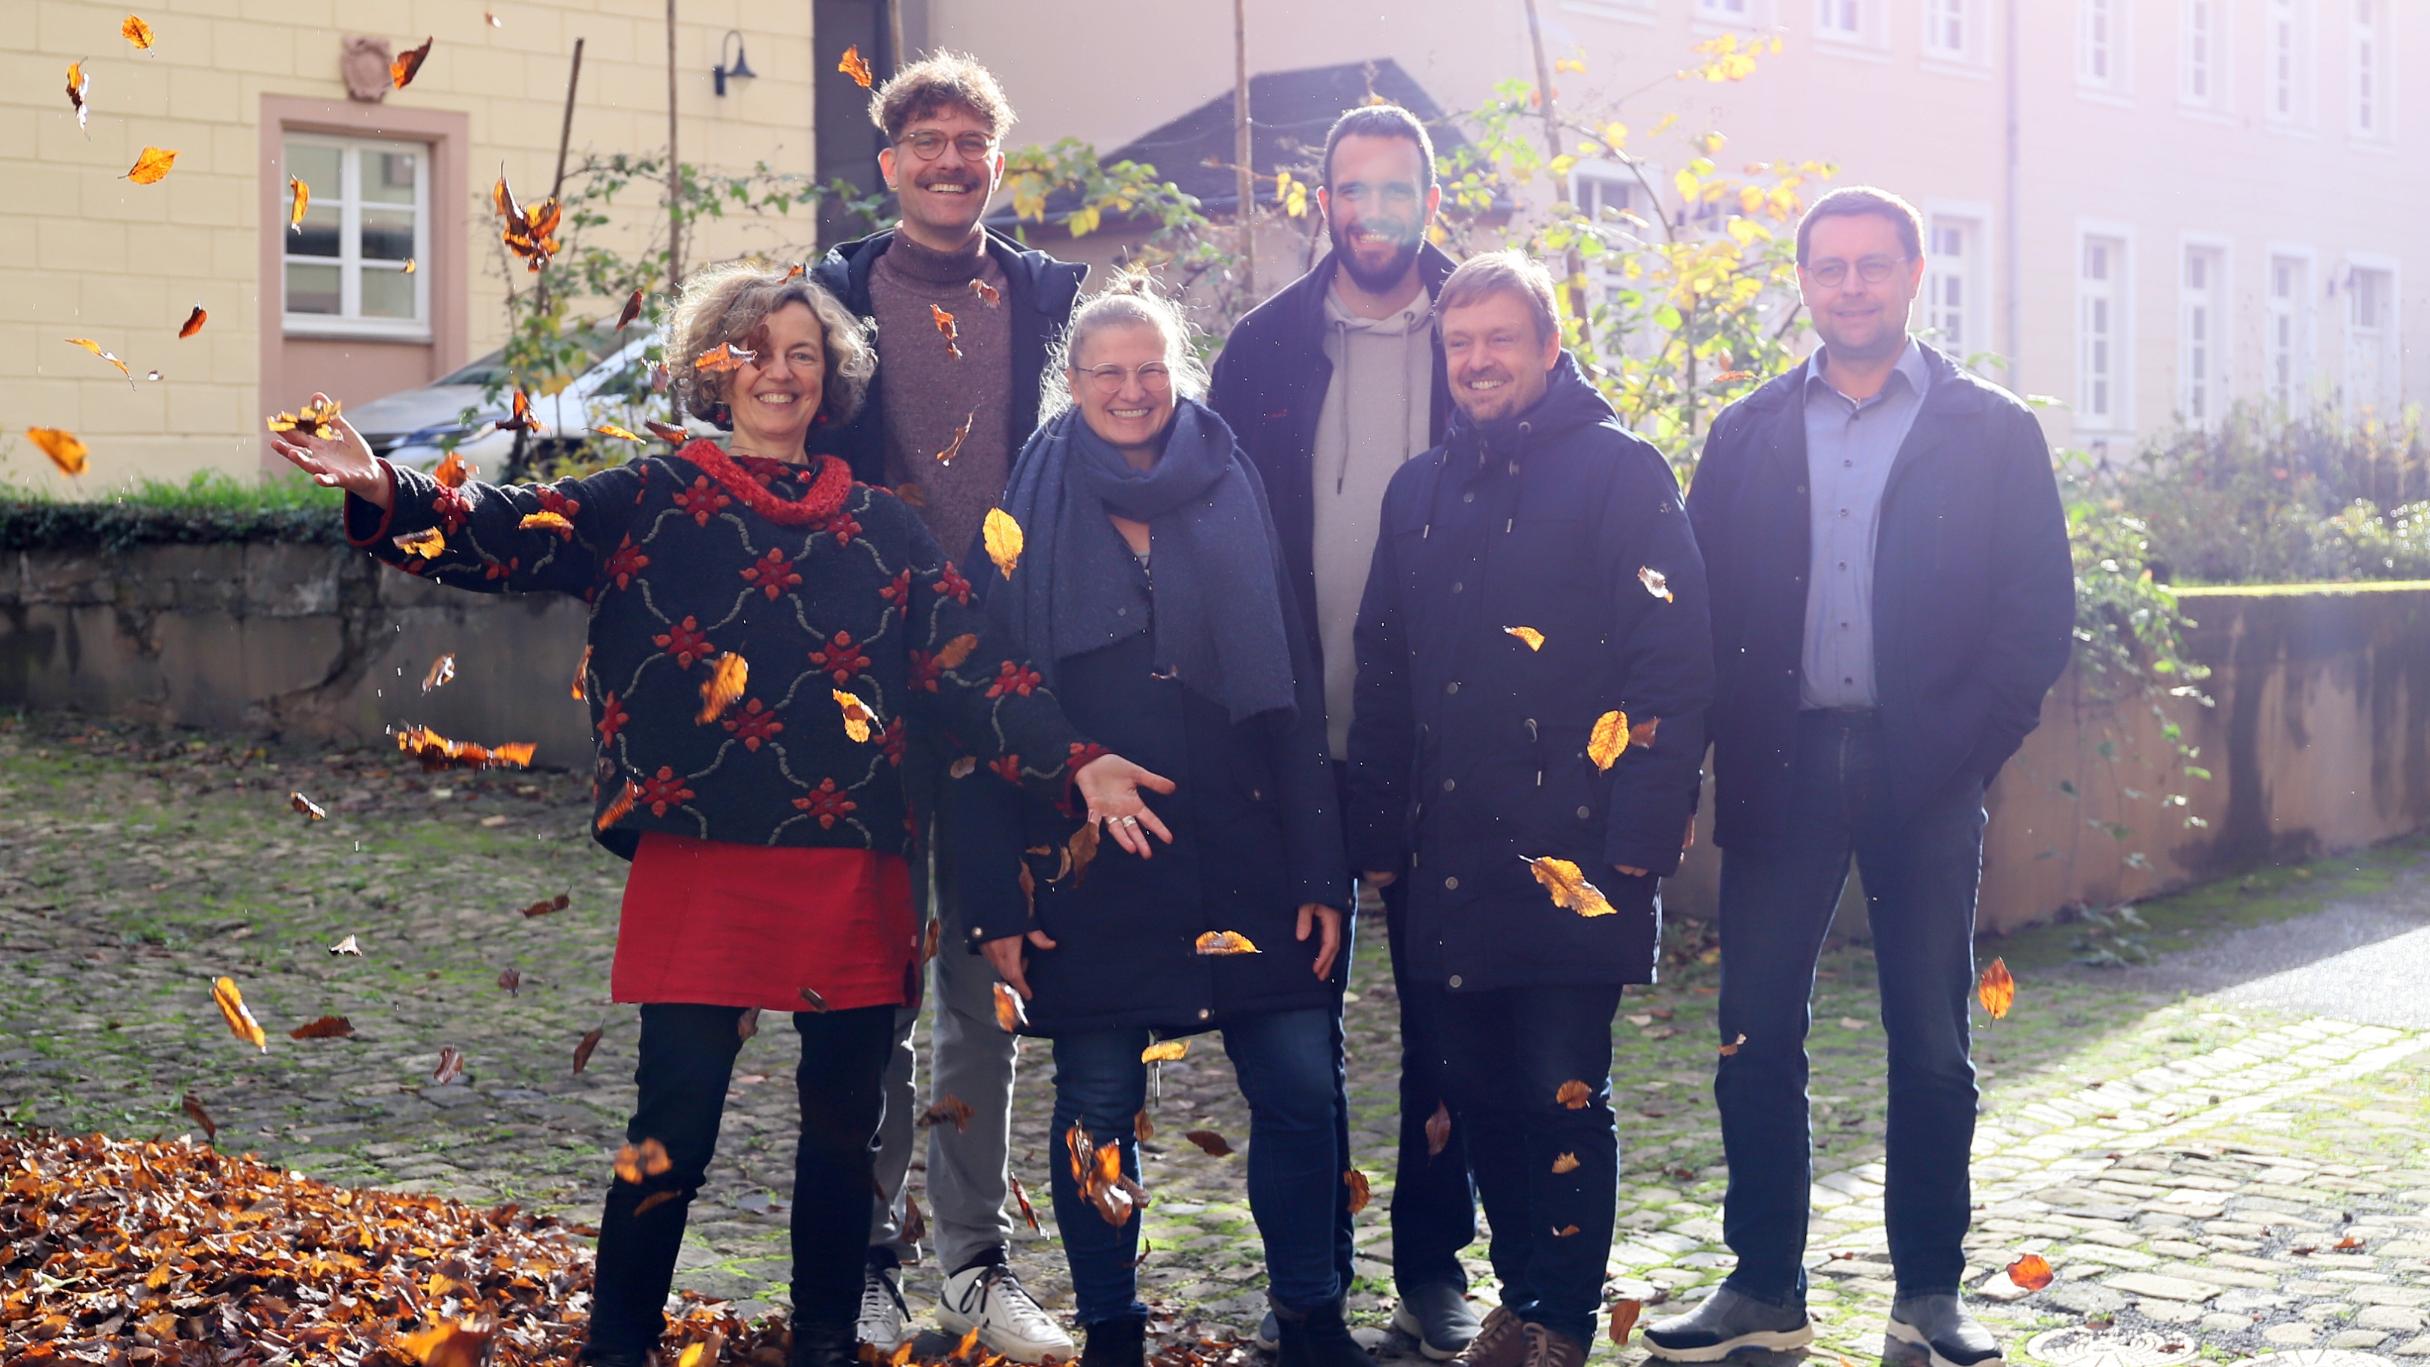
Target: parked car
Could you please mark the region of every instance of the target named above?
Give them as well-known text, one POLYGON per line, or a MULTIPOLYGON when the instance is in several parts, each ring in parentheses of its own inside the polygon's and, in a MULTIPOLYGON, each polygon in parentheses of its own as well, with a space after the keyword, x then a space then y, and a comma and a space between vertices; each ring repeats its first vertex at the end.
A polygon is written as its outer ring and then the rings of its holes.
MULTIPOLYGON (((503 475, 516 435, 495 426, 510 415, 514 384, 501 349, 427 385, 347 408, 346 413, 376 455, 425 470, 442 460, 453 437, 453 448, 491 477, 503 475)), ((651 354, 662 346, 662 337, 587 328, 573 335, 592 362, 555 394, 530 393, 531 410, 546 430, 530 442, 526 461, 536 467, 590 437, 593 428, 605 422, 645 436, 644 421, 670 421, 672 405, 651 384, 651 354)), ((697 435, 715 435, 715 429, 695 419, 685 425, 697 435)))

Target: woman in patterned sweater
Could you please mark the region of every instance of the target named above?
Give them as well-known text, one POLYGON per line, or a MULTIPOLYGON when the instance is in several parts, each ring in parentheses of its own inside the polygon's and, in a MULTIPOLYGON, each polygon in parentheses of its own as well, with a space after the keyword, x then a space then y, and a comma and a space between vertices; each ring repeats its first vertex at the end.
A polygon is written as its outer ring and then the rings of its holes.
POLYGON ((797 1082, 802 1110, 792 1220, 795 1367, 851 1363, 882 1074, 896 1015, 922 979, 906 857, 910 819, 900 778, 906 728, 940 727, 998 778, 1067 804, 1073 787, 1116 842, 1145 854, 1148 829, 1164 834, 1138 792, 1172 784, 1082 740, 912 512, 886 491, 854 483, 840 459, 802 456, 808 431, 847 419, 867 390, 876 357, 855 320, 818 285, 740 263, 695 276, 675 312, 668 364, 688 405, 732 433, 584 477, 513 487, 427 474, 376 458, 342 418, 326 440, 298 431, 273 445, 322 484, 345 489, 348 539, 409 574, 470 590, 576 593, 592 606, 583 681, 597 736, 594 831, 606 848, 631 861, 613 971, 613 998, 641 1005, 637 1106, 626 1136, 647 1161, 623 1170, 606 1195, 586 1361, 638 1367, 658 1341, 688 1207, 713 1153, 732 1064, 760 1009, 790 1011, 804 1046, 797 1082))

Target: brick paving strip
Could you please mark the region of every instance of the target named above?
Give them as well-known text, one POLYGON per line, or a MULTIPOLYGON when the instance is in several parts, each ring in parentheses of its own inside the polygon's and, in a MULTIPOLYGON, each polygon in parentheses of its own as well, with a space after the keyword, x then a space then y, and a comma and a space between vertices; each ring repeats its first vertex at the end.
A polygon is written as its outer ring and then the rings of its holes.
MULTIPOLYGON (((420 776, 382 755, 277 753, 254 739, 0 716, 0 941, 14 989, 0 996, 0 1116, 17 1123, 136 1136, 195 1131, 177 1104, 192 1089, 221 1124, 220 1142, 326 1180, 530 1205, 591 1219, 631 1098, 632 1012, 604 1000, 621 866, 586 843, 577 781, 559 773, 420 776), (273 1038, 268 1057, 230 1040, 208 998, 211 977, 235 975, 273 1038), (325 1011, 351 1016, 356 1038, 305 1043, 284 1031, 325 1011), (570 1072, 574 1042, 594 1026, 607 1033, 586 1071, 570 1072), (441 1046, 467 1056, 462 1082, 431 1081, 441 1046), (330 811, 310 824, 286 806, 298 788, 330 811), (527 919, 518 909, 564 890, 569 910, 527 919), (352 933, 362 958, 328 952, 352 933)), ((1985 945, 2019 970, 2017 1012, 1977 1031, 1985 1079, 1968 1284, 2017 1360, 2138 1367, 2297 1352, 2273 1367, 2351 1367, 2430 1356, 2430 1165, 2413 1147, 2430 1123, 2430 1033, 2222 1004, 2134 987, 2131 977, 2069 967, 2066 927, 1985 945), (2027 1251, 2050 1259, 2058 1282, 2029 1296, 2001 1270, 2027 1251)), ((1725 1175, 1710 1100, 1713 971, 1690 938, 1662 985, 1625 1002, 1615 1066, 1624 1166, 1612 1295, 1683 1301, 1727 1270, 1717 1211, 1725 1175)), ((1852 947, 1826 957, 1815 1008, 1817 1362, 1875 1356, 1891 1288, 1880 1219, 1882 1064, 1869 953, 1852 947)), ((740 1061, 723 1145, 693 1219, 679 1286, 758 1310, 782 1295, 794 1034, 764 1027, 740 1061)), ((1262 1267, 1239 1164, 1160 1137, 1147 1153, 1145 1293, 1179 1331, 1236 1336, 1263 1310, 1262 1267)), ((1388 1334, 1394 1013, 1378 937, 1363 933, 1349 1022, 1355 1142, 1376 1199, 1361 1223, 1353 1320, 1387 1360, 1408 1357, 1408 1341, 1388 1334)), ((2328 861, 2230 897, 2232 906, 2293 915, 2320 898, 2368 899, 2419 916, 2430 902, 2430 845, 2415 843, 2328 861)), ((1246 1115, 1219 1048, 1165 1066, 1154 1114, 1164 1137, 1202 1126, 1245 1140, 1246 1115)), ((1015 1120, 1015 1172, 1044 1192, 1048 1066, 1032 1044, 1015 1120)), ((1043 1233, 1019 1232, 1015 1259, 1050 1308, 1070 1305, 1050 1210, 1043 1233)), ((910 1275, 915 1310, 933 1298, 935 1267, 910 1275)), ((1470 1266, 1489 1292, 1480 1244, 1470 1266)))

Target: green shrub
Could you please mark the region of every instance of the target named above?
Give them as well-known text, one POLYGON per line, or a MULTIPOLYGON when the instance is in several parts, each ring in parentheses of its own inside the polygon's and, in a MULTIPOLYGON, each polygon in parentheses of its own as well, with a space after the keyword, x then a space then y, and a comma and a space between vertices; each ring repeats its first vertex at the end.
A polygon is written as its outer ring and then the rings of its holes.
POLYGON ((0 486, 0 550, 26 550, 62 547, 122 550, 145 544, 231 542, 342 543, 339 512, 343 494, 317 485, 301 474, 247 481, 216 471, 203 471, 184 483, 159 480, 139 482, 106 497, 76 501, 21 487, 0 486))

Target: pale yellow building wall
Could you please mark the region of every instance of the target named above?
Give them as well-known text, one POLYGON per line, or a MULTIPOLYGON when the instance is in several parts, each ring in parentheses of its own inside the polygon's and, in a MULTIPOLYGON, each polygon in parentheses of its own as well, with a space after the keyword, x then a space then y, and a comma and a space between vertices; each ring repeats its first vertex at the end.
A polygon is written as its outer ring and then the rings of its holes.
MULTIPOLYGON (((487 191, 502 162, 526 199, 544 194, 553 170, 572 46, 585 40, 572 153, 664 148, 668 73, 666 0, 486 0, 499 25, 484 22, 485 0, 148 0, 138 8, 158 34, 154 50, 139 53, 118 35, 127 7, 65 0, 5 0, 10 39, 0 59, 0 330, 0 478, 99 497, 130 479, 262 468, 262 414, 305 397, 262 393, 266 328, 278 328, 278 278, 263 278, 264 236, 284 225, 287 193, 282 169, 264 161, 264 97, 318 100, 344 119, 385 109, 451 112, 466 128, 462 184, 432 187, 434 313, 462 319, 417 365, 425 379, 494 347, 504 332, 503 285, 487 191), (339 74, 340 41, 350 33, 383 36, 397 51, 436 38, 418 78, 377 107, 349 102, 339 74), (72 428, 93 448, 84 479, 67 482, 21 437, 30 425, 72 428), (120 178, 145 144, 178 149, 176 167, 162 183, 143 188, 120 178), (67 64, 81 58, 91 78, 90 137, 80 135, 64 89, 67 64), (137 375, 133 392, 109 366, 62 341, 88 335, 126 359, 137 375), (180 342, 175 331, 198 300, 211 315, 199 336, 180 342)), ((680 148, 687 159, 738 172, 758 161, 805 176, 812 170, 811 82, 831 77, 835 57, 813 51, 808 4, 682 0, 675 37, 680 148), (713 96, 711 72, 726 31, 739 28, 757 77, 713 96)), ((684 252, 689 265, 753 251, 799 255, 815 235, 811 216, 798 213, 771 226, 731 217, 705 225, 684 252)), ((618 224, 634 242, 663 226, 654 191, 638 185, 622 197, 618 224)), ((309 381, 355 401, 343 359, 309 381)))

